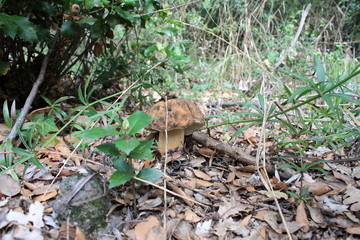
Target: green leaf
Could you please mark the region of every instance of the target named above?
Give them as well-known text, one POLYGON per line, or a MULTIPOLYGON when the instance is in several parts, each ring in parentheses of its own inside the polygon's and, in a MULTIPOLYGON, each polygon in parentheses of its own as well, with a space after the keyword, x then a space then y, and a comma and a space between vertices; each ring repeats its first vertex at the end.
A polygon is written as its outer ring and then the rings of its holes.
POLYGON ((137 111, 130 115, 128 119, 129 123, 129 126, 128 135, 132 136, 133 135, 137 132, 145 127, 151 123, 152 119, 149 115, 142 111, 137 111))
POLYGON ((37 167, 43 170, 47 170, 45 168, 40 162, 37 157, 33 157, 32 159, 31 157, 31 162, 37 167))
POLYGON ((140 145, 140 141, 136 139, 122 139, 115 141, 115 143, 116 147, 121 151, 126 153, 128 156, 132 150, 133 151, 136 147, 140 145))
MULTIPOLYGON (((151 168, 144 168, 146 169, 142 169, 137 175, 137 177, 142 179, 153 183, 154 182, 161 178, 163 174, 159 171, 157 169, 151 168)), ((137 181, 139 183, 144 184, 143 182, 137 181)))
POLYGON ((44 136, 51 132, 55 132, 59 130, 58 129, 56 125, 52 116, 48 116, 42 121, 37 124, 38 129, 40 134, 43 136, 44 136))
POLYGON ((5 34, 9 36, 10 38, 14 39, 16 35, 23 40, 29 42, 37 42, 38 40, 35 29, 32 23, 27 19, 29 18, 13 15, 9 15, 4 13, 0 13, 0 28, 4 29, 5 34))
POLYGON ((151 147, 152 147, 153 143, 154 140, 152 138, 151 140, 141 141, 139 146, 136 147, 130 154, 131 157, 137 159, 145 160, 153 158, 151 147))
POLYGON ((123 185, 127 182, 131 180, 131 179, 134 175, 127 173, 117 171, 115 172, 114 172, 110 178, 110 188, 116 187, 122 185, 123 185))
POLYGON ((115 144, 111 143, 105 143, 103 144, 102 144, 96 147, 99 151, 104 152, 106 154, 113 156, 119 156, 121 155, 119 151, 116 147, 115 144))
POLYGON ((32 154, 27 151, 21 148, 13 147, 12 150, 14 153, 24 156, 28 156, 32 154))
POLYGON ((80 135, 83 137, 92 140, 109 136, 114 136, 119 135, 119 132, 115 129, 119 126, 108 126, 110 127, 102 128, 99 127, 95 128, 86 130, 80 135))
POLYGON ((62 24, 61 29, 60 29, 64 37, 71 39, 74 39, 81 36, 83 33, 83 27, 82 27, 74 22, 70 20, 66 21, 62 24))
POLYGON ((311 91, 314 90, 313 88, 309 86, 304 86, 306 87, 302 87, 298 89, 291 95, 287 101, 287 103, 289 103, 293 101, 294 99, 298 99, 311 91))
POLYGON ((337 112, 336 111, 331 98, 329 95, 323 95, 322 97, 325 102, 333 112, 337 112))
POLYGON ((319 57, 317 56, 314 57, 314 62, 316 74, 318 79, 318 82, 324 82, 325 80, 325 71, 321 61, 319 57))
POLYGON ((238 135, 254 125, 256 124, 252 123, 250 124, 248 124, 243 127, 235 132, 232 136, 232 138, 234 138, 238 135))
POLYGON ((3 106, 3 114, 4 120, 7 126, 10 128, 12 127, 12 121, 9 110, 7 102, 7 100, 5 100, 3 106))
POLYGON ((131 172, 131 168, 130 164, 129 164, 125 162, 126 158, 126 156, 123 156, 113 162, 113 165, 115 169, 121 173, 126 173, 133 174, 133 172, 131 172))
POLYGON ((130 13, 120 8, 122 7, 113 7, 119 16, 124 19, 130 22, 133 22, 134 20, 134 16, 130 13))

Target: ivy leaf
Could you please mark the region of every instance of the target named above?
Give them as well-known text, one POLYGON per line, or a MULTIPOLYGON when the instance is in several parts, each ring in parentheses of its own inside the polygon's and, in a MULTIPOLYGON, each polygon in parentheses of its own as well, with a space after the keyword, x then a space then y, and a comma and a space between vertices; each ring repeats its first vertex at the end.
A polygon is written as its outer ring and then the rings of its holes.
POLYGON ((133 135, 137 132, 145 127, 151 123, 152 119, 149 115, 142 111, 137 111, 130 115, 128 119, 129 124, 128 135, 133 135))
POLYGON ((140 145, 140 141, 136 139, 121 139, 123 140, 119 140, 115 141, 115 144, 117 148, 121 151, 126 153, 128 156, 132 150, 133 151, 136 147, 140 145))
POLYGON ((14 39, 16 35, 23 40, 29 42, 38 42, 38 38, 37 37, 35 28, 34 28, 32 23, 27 19, 29 18, 13 15, 9 15, 4 13, 0 13, 0 28, 4 29, 5 34, 9 36, 10 38, 14 39))
MULTIPOLYGON (((157 169, 151 168, 144 168, 146 169, 142 169, 137 175, 137 177, 142 179, 153 183, 154 182, 161 178, 163 174, 159 171, 157 169)), ((144 184, 143 182, 137 181, 139 183, 144 184)))

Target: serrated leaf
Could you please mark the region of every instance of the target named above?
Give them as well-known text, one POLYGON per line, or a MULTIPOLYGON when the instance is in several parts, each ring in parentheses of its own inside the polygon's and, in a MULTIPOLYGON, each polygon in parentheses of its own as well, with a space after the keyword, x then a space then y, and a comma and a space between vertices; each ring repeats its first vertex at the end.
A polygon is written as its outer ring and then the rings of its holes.
POLYGON ((119 126, 111 126, 104 128, 100 128, 100 127, 86 130, 80 135, 83 137, 92 140, 109 136, 115 136, 119 134, 119 132, 115 129, 119 126))
POLYGON ((98 150, 106 154, 113 156, 119 156, 121 155, 119 151, 116 147, 115 144, 111 143, 106 143, 102 144, 96 147, 98 150))
POLYGON ((124 184, 129 181, 130 181, 133 176, 134 175, 132 175, 128 173, 122 173, 118 171, 115 171, 110 178, 110 188, 116 187, 124 184))
POLYGON ((141 141, 139 146, 136 147, 130 154, 131 157, 137 159, 145 160, 153 158, 151 147, 152 147, 153 143, 154 140, 152 138, 151 140, 141 141))
POLYGON ((133 172, 131 172, 131 166, 127 163, 125 162, 126 158, 127 157, 123 156, 113 162, 113 165, 115 169, 121 173, 126 173, 133 174, 133 172))
POLYGON ((128 117, 129 127, 128 131, 128 135, 132 136, 133 135, 137 132, 145 127, 151 123, 152 119, 149 115, 142 111, 136 111, 128 117))
POLYGON ((122 139, 115 141, 115 143, 116 147, 121 151, 129 155, 131 151, 133 151, 136 147, 140 145, 140 141, 136 139, 122 139))
MULTIPOLYGON (((146 169, 142 169, 137 175, 137 177, 142 179, 153 183, 154 182, 161 178, 163 174, 159 171, 157 169, 151 168, 144 168, 146 169)), ((142 184, 144 184, 143 182, 137 181, 138 182, 142 184)))

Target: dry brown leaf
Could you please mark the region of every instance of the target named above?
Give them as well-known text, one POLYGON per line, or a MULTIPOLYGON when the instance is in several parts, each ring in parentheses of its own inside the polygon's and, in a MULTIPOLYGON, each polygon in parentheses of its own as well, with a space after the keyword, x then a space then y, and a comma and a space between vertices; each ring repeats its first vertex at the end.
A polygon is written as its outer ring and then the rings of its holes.
POLYGON ((1 175, 0 176, 0 193, 10 197, 17 195, 21 190, 20 183, 12 178, 9 174, 3 174, 1 175))
POLYGON ((229 183, 233 181, 234 180, 236 176, 235 172, 231 171, 233 172, 230 172, 227 178, 228 179, 223 182, 228 183, 229 183))
POLYGON ((239 224, 243 226, 248 226, 249 223, 251 219, 252 215, 251 214, 245 217, 245 218, 241 220, 239 224))
POLYGON ((253 218, 263 221, 265 221, 265 216, 267 215, 271 215, 276 218, 277 214, 276 212, 268 210, 258 210, 260 211, 256 211, 256 214, 257 215, 253 216, 253 218))
POLYGON ((135 227, 134 232, 135 230, 135 235, 137 240, 150 240, 148 237, 148 235, 152 228, 155 228, 159 226, 160 224, 158 220, 155 216, 149 216, 146 220, 146 221, 138 223, 135 227))
POLYGON ((260 240, 265 240, 266 238, 266 231, 267 227, 266 226, 262 226, 260 230, 260 233, 257 239, 260 240))
POLYGON ((305 209, 305 205, 304 201, 302 201, 297 208, 296 215, 296 221, 297 223, 306 224, 300 229, 304 232, 308 232, 309 230, 309 223, 305 209))
POLYGON ((215 152, 215 151, 211 149, 206 147, 202 147, 202 148, 197 149, 198 153, 202 155, 203 156, 210 158, 215 152))
POLYGON ((358 227, 346 228, 346 232, 348 232, 350 234, 360 235, 360 226, 356 226, 358 227))
POLYGON ((243 132, 244 136, 245 139, 251 144, 255 147, 256 147, 258 142, 256 137, 256 133, 253 129, 249 128, 247 129, 243 132))
POLYGON ((11 130, 6 124, 0 123, 0 141, 3 141, 5 137, 9 134, 11 130))
POLYGON ((44 195, 40 195, 38 196, 33 198, 33 201, 36 201, 43 202, 53 198, 57 196, 58 192, 57 194, 57 191, 52 191, 54 192, 49 192, 44 195))
POLYGON ((193 172, 195 176, 201 179, 206 181, 210 181, 211 179, 211 177, 205 173, 201 171, 193 169, 193 172))
POLYGON ((43 185, 39 186, 35 189, 32 190, 34 191, 32 191, 34 195, 39 195, 43 194, 47 192, 50 192, 58 190, 60 186, 60 183, 55 183, 51 185, 43 185))
POLYGON ((340 180, 341 180, 347 184, 347 185, 354 184, 354 179, 348 175, 343 174, 336 171, 333 171, 333 173, 334 177, 340 180))
POLYGON ((229 198, 231 199, 223 199, 223 202, 219 207, 218 211, 219 215, 222 219, 226 219, 230 217, 237 216, 241 213, 239 212, 248 212, 249 210, 249 205, 244 204, 240 202, 234 197, 229 198))
POLYGON ((185 220, 186 220, 192 223, 196 223, 200 221, 201 221, 202 218, 200 217, 195 213, 192 210, 188 209, 187 209, 184 214, 185 214, 185 220))
MULTIPOLYGON (((303 187, 307 187, 309 188, 308 191, 312 194, 316 196, 320 196, 332 190, 328 185, 327 183, 318 182, 312 183, 305 183, 307 182, 303 183, 303 187)), ((300 183, 296 185, 300 186, 300 183)))
POLYGON ((172 233, 175 238, 175 239, 184 240, 190 240, 194 238, 192 238, 193 232, 192 234, 193 230, 192 226, 189 222, 185 221, 180 221, 174 228, 172 233))
POLYGON ((307 206, 308 211, 309 209, 310 216, 315 223, 320 224, 325 224, 326 219, 324 217, 320 210, 316 208, 310 207, 312 206, 307 206))
POLYGON ((349 185, 348 187, 347 185, 347 190, 346 190, 343 203, 347 205, 351 205, 350 210, 353 211, 360 211, 360 190, 356 188, 351 185, 349 185))
POLYGON ((206 181, 194 178, 188 178, 189 180, 194 181, 197 183, 195 184, 203 187, 210 187, 214 185, 215 184, 206 181))
POLYGON ((230 232, 234 232, 237 236, 238 235, 248 239, 250 232, 246 227, 242 226, 237 222, 232 219, 234 218, 227 218, 229 219, 221 220, 214 226, 214 234, 216 234, 217 235, 219 239, 226 239, 227 232, 232 231, 230 232))

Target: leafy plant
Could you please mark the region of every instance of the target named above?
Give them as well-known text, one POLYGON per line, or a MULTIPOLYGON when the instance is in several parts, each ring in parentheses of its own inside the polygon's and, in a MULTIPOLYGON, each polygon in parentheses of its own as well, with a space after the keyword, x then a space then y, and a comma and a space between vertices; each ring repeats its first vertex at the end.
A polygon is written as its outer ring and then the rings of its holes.
POLYGON ((110 136, 119 136, 119 139, 112 143, 105 143, 97 146, 97 149, 112 157, 113 165, 116 170, 110 178, 110 187, 115 187, 126 183, 136 176, 137 177, 152 182, 157 180, 163 175, 157 169, 147 168, 140 170, 134 168, 131 160, 135 159, 146 160, 152 158, 152 154, 153 140, 140 140, 135 137, 135 134, 140 130, 147 126, 152 120, 152 118, 142 111, 136 111, 127 118, 122 119, 122 124, 120 130, 118 126, 110 126, 106 128, 95 128, 83 131, 82 137, 92 140, 110 136))

